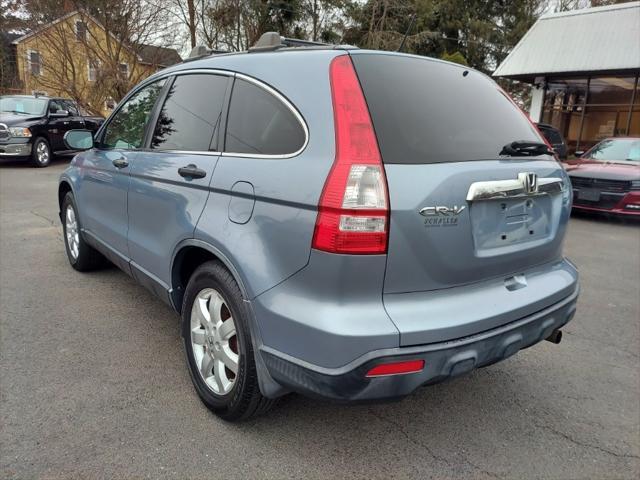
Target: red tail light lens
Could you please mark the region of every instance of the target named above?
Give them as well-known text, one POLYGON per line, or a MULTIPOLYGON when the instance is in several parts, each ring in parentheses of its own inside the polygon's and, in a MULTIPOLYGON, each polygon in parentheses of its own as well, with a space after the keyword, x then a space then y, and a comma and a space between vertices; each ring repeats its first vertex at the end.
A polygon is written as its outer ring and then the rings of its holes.
POLYGON ((372 377, 392 375, 412 373, 419 372, 424 368, 425 362, 424 360, 411 360, 413 361, 408 361, 388 363, 378 365, 369 370, 365 377, 372 377))
POLYGON ((336 139, 336 157, 322 192, 313 240, 313 248, 333 253, 354 254, 386 254, 389 216, 387 185, 378 145, 366 103, 350 57, 344 55, 335 58, 330 65, 330 75, 336 139))

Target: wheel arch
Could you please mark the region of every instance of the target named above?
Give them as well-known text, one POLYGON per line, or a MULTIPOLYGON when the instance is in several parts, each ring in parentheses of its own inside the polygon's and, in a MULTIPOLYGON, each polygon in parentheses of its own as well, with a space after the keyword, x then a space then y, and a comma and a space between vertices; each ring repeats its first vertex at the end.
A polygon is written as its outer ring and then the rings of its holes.
POLYGON ((238 285, 244 299, 249 299, 249 294, 241 275, 227 256, 222 253, 219 249, 203 241, 195 239, 189 239, 178 244, 172 257, 171 270, 171 299, 175 309, 180 313, 182 308, 182 303, 184 292, 190 277, 197 267, 207 261, 218 261, 223 264, 231 274, 238 285))
POLYGON ((67 193, 72 192, 73 194, 73 188, 72 190, 71 182, 66 179, 62 179, 59 183, 58 188, 58 196, 59 214, 62 215, 62 204, 67 193))
POLYGON ((34 146, 37 140, 41 138, 45 140, 49 146, 51 153, 53 153, 53 149, 51 145, 51 141, 48 135, 44 132, 41 131, 39 132, 34 133, 33 138, 33 142, 34 146))
POLYGON ((181 314, 184 291, 189 277, 203 261, 217 260, 225 266, 239 286, 247 311, 253 346, 254 357, 256 364, 259 387, 263 395, 269 398, 276 398, 290 391, 278 383, 272 378, 260 352, 263 344, 261 333, 251 305, 247 300, 251 298, 249 293, 240 273, 226 255, 214 246, 200 240, 188 239, 178 244, 174 251, 171 267, 171 300, 176 311, 181 314))

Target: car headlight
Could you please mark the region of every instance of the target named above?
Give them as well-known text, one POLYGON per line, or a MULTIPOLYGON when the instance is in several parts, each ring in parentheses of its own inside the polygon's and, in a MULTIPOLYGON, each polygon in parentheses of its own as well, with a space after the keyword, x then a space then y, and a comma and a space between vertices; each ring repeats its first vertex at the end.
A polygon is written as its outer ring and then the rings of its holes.
POLYGON ((640 190, 640 180, 632 180, 631 183, 631 190, 640 190))
POLYGON ((9 130, 12 137, 31 137, 32 135, 30 129, 26 127, 10 127, 9 130))

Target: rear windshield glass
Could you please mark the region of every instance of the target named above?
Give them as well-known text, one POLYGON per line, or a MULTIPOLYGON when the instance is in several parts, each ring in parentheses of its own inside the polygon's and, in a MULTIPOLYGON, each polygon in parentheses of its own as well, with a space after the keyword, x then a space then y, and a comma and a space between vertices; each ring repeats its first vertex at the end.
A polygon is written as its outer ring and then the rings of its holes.
POLYGON ((539 135, 521 112, 499 90, 495 83, 478 72, 426 59, 405 56, 378 54, 353 54, 352 58, 366 98, 378 140, 384 163, 413 164, 466 161, 498 158, 503 146, 514 141, 542 141, 539 135))

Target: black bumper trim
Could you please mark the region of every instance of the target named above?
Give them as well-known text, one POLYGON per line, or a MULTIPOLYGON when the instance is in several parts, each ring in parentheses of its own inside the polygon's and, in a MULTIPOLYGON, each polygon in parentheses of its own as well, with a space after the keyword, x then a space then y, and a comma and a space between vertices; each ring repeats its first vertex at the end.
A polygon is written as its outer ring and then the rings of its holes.
POLYGON ((438 383, 463 374, 477 368, 487 366, 505 359, 524 349, 545 339, 556 329, 560 328, 570 321, 575 313, 578 294, 578 288, 573 294, 561 301, 535 314, 497 328, 470 336, 446 342, 410 347, 402 347, 371 352, 344 367, 331 369, 313 366, 275 351, 265 346, 259 351, 272 378, 288 389, 309 396, 341 402, 360 402, 390 400, 408 395, 421 385, 438 383), (381 363, 411 359, 424 359, 425 367, 421 372, 373 378, 367 378, 366 373, 373 367, 381 363))

